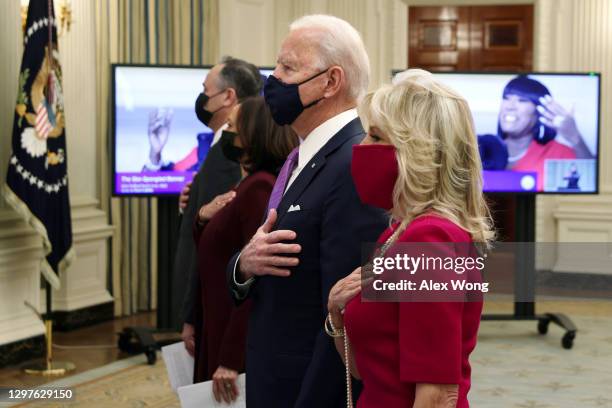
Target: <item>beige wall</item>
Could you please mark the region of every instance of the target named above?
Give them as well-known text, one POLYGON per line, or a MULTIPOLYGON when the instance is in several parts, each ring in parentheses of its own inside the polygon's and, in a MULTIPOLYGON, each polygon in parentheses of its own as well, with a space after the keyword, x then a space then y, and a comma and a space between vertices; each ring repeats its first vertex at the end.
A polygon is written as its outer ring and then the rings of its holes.
POLYGON ((399 0, 223 0, 220 4, 220 36, 219 40, 221 53, 242 58, 259 65, 273 66, 282 40, 287 33, 290 22, 302 15, 318 13, 332 14, 345 19, 355 26, 361 33, 371 59, 372 77, 372 88, 390 79, 390 73, 393 68, 402 68, 406 66, 407 57, 406 38, 406 27, 407 7, 399 0))
MULTIPOLYGON (((537 0, 536 5, 536 28, 535 32, 536 46, 536 68, 545 71, 596 71, 602 73, 601 117, 600 130, 601 138, 600 153, 603 158, 600 163, 600 196, 569 197, 541 197, 538 201, 538 238, 542 241, 589 242, 612 242, 612 130, 612 116, 610 112, 612 107, 612 3, 608 0, 537 0)), ((572 269, 558 260, 549 259, 546 264, 559 271, 568 271, 572 269)), ((612 268, 608 267, 583 272, 612 273, 612 268)), ((611 254, 601 254, 602 259, 608 258, 608 266, 611 254)))

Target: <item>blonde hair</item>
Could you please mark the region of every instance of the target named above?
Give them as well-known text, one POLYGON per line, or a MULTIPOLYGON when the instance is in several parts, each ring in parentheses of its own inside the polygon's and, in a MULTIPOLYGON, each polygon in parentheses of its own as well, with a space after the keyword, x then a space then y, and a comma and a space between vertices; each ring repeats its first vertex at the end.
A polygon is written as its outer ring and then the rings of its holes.
POLYGON ((431 73, 418 69, 410 69, 399 74, 392 85, 386 85, 367 95, 360 107, 360 113, 367 126, 379 128, 388 137, 395 148, 399 169, 399 176, 394 188, 392 218, 402 222, 393 239, 417 216, 432 211, 452 221, 471 234, 473 240, 488 248, 494 237, 490 213, 483 194, 482 167, 471 112, 465 99, 452 89, 436 80, 431 73))

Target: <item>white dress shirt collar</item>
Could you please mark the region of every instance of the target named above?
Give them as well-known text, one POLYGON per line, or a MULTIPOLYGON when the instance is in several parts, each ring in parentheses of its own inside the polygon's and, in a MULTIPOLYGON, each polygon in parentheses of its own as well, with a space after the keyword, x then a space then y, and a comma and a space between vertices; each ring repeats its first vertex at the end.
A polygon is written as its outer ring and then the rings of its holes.
POLYGON ((222 135, 222 132, 228 128, 228 124, 226 123, 224 123, 214 134, 213 139, 211 143, 211 147, 217 143, 220 139, 222 135))
POLYGON ((353 120, 358 117, 357 110, 353 108, 343 112, 329 119, 321 124, 308 134, 306 138, 300 140, 298 164, 296 171, 302 169, 327 142, 344 127, 353 120))
POLYGON ((343 112, 329 119, 321 124, 308 134, 306 138, 300 139, 298 163, 289 180, 284 191, 286 192, 299 175, 302 170, 306 165, 332 137, 336 134, 351 121, 358 117, 357 110, 353 108, 343 112))

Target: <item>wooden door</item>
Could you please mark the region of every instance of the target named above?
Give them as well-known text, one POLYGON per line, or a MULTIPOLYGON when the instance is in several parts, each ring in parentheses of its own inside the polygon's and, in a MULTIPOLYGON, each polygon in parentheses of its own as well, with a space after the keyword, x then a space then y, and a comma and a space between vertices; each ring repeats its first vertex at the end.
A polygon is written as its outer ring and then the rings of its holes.
MULTIPOLYGON (((409 7, 408 31, 409 39, 408 66, 421 68, 435 72, 464 71, 531 71, 533 63, 533 5, 513 5, 511 6, 452 6, 430 7, 409 7)), ((515 213, 516 201, 514 195, 489 195, 488 198, 500 239, 508 241, 515 241, 515 213)))
POLYGON ((469 65, 469 21, 470 7, 409 7, 409 66, 418 67, 431 71, 453 71, 466 70, 469 65))
POLYGON ((517 6, 492 6, 470 7, 470 63, 469 70, 478 71, 528 71, 532 69, 533 55, 533 5, 519 5, 517 6))
POLYGON ((528 71, 532 69, 533 55, 533 5, 518 5, 514 6, 473 6, 409 7, 409 66, 422 68, 432 71, 528 71))

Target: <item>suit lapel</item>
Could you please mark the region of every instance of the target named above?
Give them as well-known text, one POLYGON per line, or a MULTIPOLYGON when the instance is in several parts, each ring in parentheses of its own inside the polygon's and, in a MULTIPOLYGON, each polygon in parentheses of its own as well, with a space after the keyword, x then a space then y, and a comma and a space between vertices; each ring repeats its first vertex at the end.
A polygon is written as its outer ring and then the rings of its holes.
POLYGON ((282 198, 277 210, 278 214, 277 226, 287 213, 288 208, 298 200, 306 188, 313 179, 326 164, 326 158, 346 142, 355 136, 364 133, 360 120, 357 118, 350 122, 332 137, 315 155, 305 166, 291 185, 282 198))
POLYGON ((278 211, 279 217, 278 222, 280 222, 287 212, 288 208, 299 198, 304 190, 319 171, 323 168, 326 160, 324 156, 320 156, 317 154, 311 160, 302 170, 282 198, 281 202, 279 204, 278 211))

